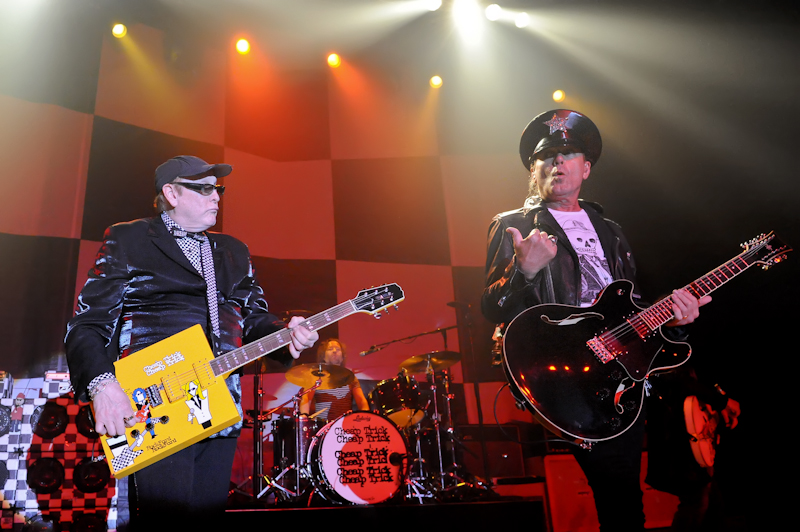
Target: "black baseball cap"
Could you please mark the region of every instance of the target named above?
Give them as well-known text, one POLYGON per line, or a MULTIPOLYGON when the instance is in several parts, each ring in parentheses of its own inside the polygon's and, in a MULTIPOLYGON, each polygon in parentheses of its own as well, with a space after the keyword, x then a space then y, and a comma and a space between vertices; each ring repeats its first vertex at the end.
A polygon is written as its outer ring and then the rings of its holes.
POLYGON ((156 192, 160 193, 164 185, 173 181, 179 177, 189 177, 210 172, 217 178, 226 176, 232 172, 232 166, 227 164, 208 164, 203 160, 194 156, 182 155, 174 157, 157 167, 155 174, 155 184, 156 192))
POLYGON ((572 147, 584 154, 586 159, 595 165, 600 156, 602 149, 602 141, 598 128, 589 118, 578 112, 566 109, 556 109, 542 113, 536 117, 526 126, 521 136, 519 151, 522 162, 526 169, 530 171, 530 166, 536 154, 548 148, 557 147, 572 147))

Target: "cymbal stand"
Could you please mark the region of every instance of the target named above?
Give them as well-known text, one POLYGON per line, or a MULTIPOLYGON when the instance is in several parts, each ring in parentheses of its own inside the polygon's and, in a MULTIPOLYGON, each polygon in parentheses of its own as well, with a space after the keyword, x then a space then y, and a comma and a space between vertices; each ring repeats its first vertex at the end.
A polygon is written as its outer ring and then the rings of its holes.
POLYGON ((435 497, 434 490, 425 486, 424 482, 430 478, 427 469, 427 465, 422 453, 420 430, 420 426, 418 423, 414 429, 416 442, 416 455, 412 463, 408 465, 408 474, 405 480, 405 499, 417 499, 420 504, 423 504, 423 499, 435 497))
POLYGON ((288 464, 274 479, 266 475, 261 475, 267 486, 258 493, 255 499, 259 499, 269 493, 276 492, 276 496, 280 496, 282 500, 288 500, 296 498, 303 492, 301 481, 307 474, 306 467, 306 457, 302 452, 302 434, 301 430, 299 406, 302 397, 320 387, 322 383, 321 379, 317 379, 315 385, 305 390, 302 389, 290 399, 278 406, 265 413, 264 417, 267 418, 286 405, 291 401, 293 405, 294 435, 295 464, 288 464), (293 470, 295 474, 294 492, 278 482, 293 470))
POLYGON ((442 447, 442 443, 440 431, 441 419, 441 415, 439 412, 438 387, 436 382, 435 373, 429 360, 426 375, 430 383, 433 396, 432 400, 433 402, 434 412, 432 417, 436 439, 437 447, 439 471, 438 471, 441 487, 444 488, 444 473, 442 447))
MULTIPOLYGON (((449 463, 445 469, 447 473, 443 475, 442 480, 443 495, 450 493, 462 501, 465 488, 474 495, 480 493, 486 493, 491 491, 491 487, 481 480, 473 475, 459 462, 456 450, 456 445, 465 446, 458 439, 453 427, 452 418, 451 402, 455 397, 450 391, 450 376, 447 369, 441 370, 444 389, 445 406, 447 418, 446 428, 447 438, 450 444, 450 449, 448 458, 449 463)), ((470 453, 477 458, 474 453, 466 449, 470 453)))
MULTIPOLYGON (((456 437, 453 428, 451 402, 454 397, 450 392, 450 376, 448 371, 445 369, 440 372, 442 376, 442 381, 444 388, 444 401, 447 422, 446 426, 447 438, 450 442, 449 463, 446 469, 449 471, 447 476, 442 472, 442 486, 445 492, 462 483, 464 481, 454 473, 460 468, 456 455, 455 442, 456 437), (454 480, 454 486, 448 486, 447 479, 454 480)), ((437 436, 441 435, 437 427, 437 436)), ((440 457, 443 453, 440 449, 440 457)))

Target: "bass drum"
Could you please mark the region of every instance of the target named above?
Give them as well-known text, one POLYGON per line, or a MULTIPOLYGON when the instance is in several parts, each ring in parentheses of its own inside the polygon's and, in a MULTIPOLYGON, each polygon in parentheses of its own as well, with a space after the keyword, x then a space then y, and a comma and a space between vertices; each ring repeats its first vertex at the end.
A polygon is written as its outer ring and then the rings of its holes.
POLYGON ((369 412, 348 412, 322 428, 312 441, 308 452, 308 462, 317 492, 328 501, 345 504, 377 504, 392 498, 404 483, 406 467, 407 447, 405 440, 392 421, 383 416, 369 412))

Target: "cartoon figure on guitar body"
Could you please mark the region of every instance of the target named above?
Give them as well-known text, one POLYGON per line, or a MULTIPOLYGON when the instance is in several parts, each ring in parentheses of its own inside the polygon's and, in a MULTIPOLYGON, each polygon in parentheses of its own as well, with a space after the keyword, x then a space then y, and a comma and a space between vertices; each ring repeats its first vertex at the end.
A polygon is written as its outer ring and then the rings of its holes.
POLYGON ((212 418, 207 391, 200 388, 200 383, 196 380, 192 380, 184 386, 185 393, 187 398, 185 402, 189 410, 188 420, 191 424, 196 419, 204 429, 210 428, 212 418))

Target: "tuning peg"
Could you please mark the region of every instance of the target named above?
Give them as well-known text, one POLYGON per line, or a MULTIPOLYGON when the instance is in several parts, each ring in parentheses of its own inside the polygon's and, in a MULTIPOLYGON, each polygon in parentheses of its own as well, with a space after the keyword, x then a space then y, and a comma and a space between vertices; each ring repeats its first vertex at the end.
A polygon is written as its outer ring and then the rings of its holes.
POLYGON ((399 311, 399 309, 398 305, 394 304, 396 305, 393 305, 394 309, 397 311, 399 311))
POLYGON ((379 319, 381 318, 381 314, 380 312, 376 312, 374 315, 375 319, 379 319))

